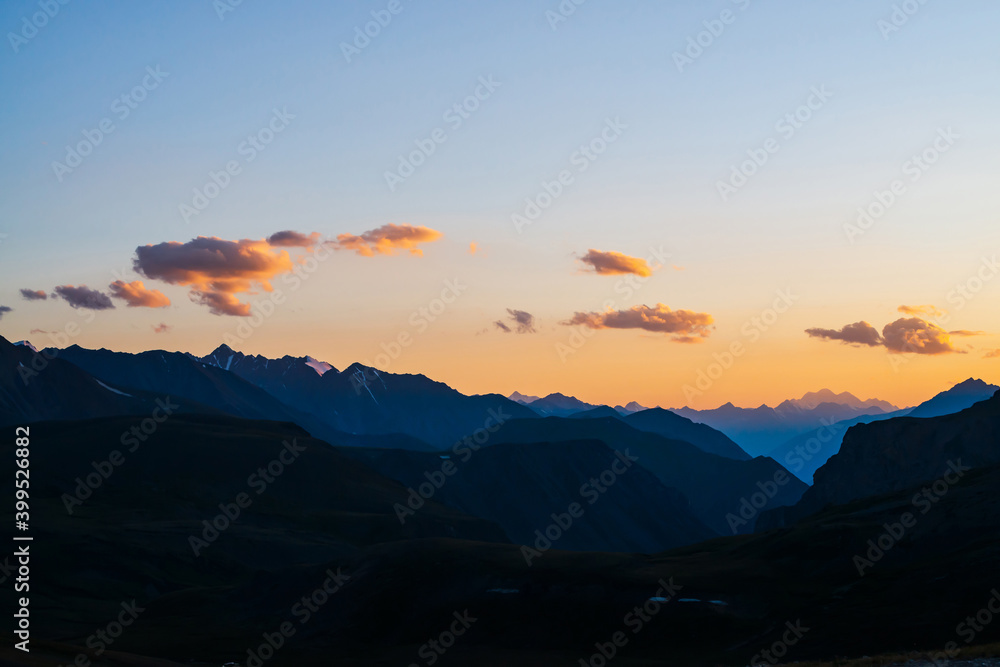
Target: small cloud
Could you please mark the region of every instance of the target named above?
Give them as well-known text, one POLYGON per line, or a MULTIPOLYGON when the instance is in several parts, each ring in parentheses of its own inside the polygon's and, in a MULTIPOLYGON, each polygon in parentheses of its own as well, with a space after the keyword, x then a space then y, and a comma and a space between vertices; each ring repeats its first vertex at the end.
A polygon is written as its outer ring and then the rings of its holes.
POLYGON ((39 329, 35 328, 37 329, 31 329, 30 332, 32 334, 50 334, 55 332, 50 332, 45 330, 39 329))
POLYGON ((898 312, 909 315, 916 316, 922 315, 937 318, 939 318, 945 315, 945 313, 933 305, 927 305, 909 306, 903 305, 898 308, 898 312))
POLYGON ((44 300, 48 300, 48 295, 45 291, 41 290, 19 289, 20 293, 23 299, 31 301, 44 300))
POLYGON ((1000 349, 996 349, 987 352, 984 354, 984 358, 1000 358, 1000 349))
POLYGON ((582 325, 592 329, 637 329, 671 335, 674 342, 687 343, 698 342, 710 336, 713 327, 714 319, 710 314, 693 312, 688 310, 673 310, 659 302, 654 308, 645 305, 635 306, 627 310, 609 310, 605 312, 576 312, 572 319, 560 323, 566 326, 582 325))
POLYGON ((470 242, 469 249, 469 254, 474 255, 477 253, 478 246, 476 242, 470 242))
POLYGON ((971 337, 985 335, 988 333, 984 331, 957 330, 948 332, 951 336, 966 337, 971 337))
POLYGON ((267 238, 267 243, 274 247, 296 247, 305 248, 312 247, 318 244, 320 240, 320 235, 317 231, 307 235, 299 232, 288 230, 284 230, 276 233, 267 238))
POLYGON ((108 285, 113 297, 127 301, 127 307, 163 308, 171 305, 170 299, 158 290, 150 290, 145 287, 142 281, 134 281, 129 283, 119 280, 108 285))
POLYGON ((3 315, 6 313, 12 312, 13 309, 9 307, 5 306, 0 306, 0 319, 2 319, 3 315))
POLYGON ((529 334, 536 333, 535 322, 535 317, 531 314, 525 311, 507 308, 508 315, 507 319, 512 325, 507 325, 504 321, 500 320, 494 322, 494 326, 506 333, 529 334))
POLYGON ((846 344, 875 347, 883 345, 882 338, 877 329, 867 322, 863 321, 847 325, 839 330, 815 328, 807 329, 806 334, 812 337, 840 341, 846 344))
POLYGON ((910 353, 928 355, 961 352, 952 346, 948 332, 936 325, 919 318, 912 318, 902 318, 885 326, 882 333, 885 346, 889 351, 897 353, 910 353))
POLYGON ((587 254, 581 257, 580 261, 593 269, 595 273, 602 275, 615 275, 632 274, 644 277, 651 276, 653 272, 645 260, 620 253, 611 251, 606 252, 590 249, 587 254))
POLYGON ((153 331, 158 334, 167 333, 171 331, 173 327, 164 323, 160 323, 159 325, 152 325, 153 331))
POLYGON ((114 309, 115 307, 110 298, 105 294, 99 291, 91 289, 84 285, 79 286, 67 285, 57 286, 53 291, 56 297, 61 298, 69 303, 71 307, 76 308, 92 310, 101 310, 114 309))
POLYGON ((368 257, 378 254, 395 255, 400 250, 407 250, 413 255, 422 256, 423 252, 418 246, 422 244, 436 241, 444 236, 441 232, 422 226, 388 224, 376 229, 365 232, 358 236, 347 234, 338 235, 337 240, 333 245, 338 249, 354 250, 357 254, 368 257))

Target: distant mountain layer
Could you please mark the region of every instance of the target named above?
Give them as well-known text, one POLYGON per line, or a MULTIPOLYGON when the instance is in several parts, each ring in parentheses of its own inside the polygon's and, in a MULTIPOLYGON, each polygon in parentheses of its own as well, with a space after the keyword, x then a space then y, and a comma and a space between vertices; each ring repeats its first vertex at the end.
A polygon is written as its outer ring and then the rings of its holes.
POLYGON ((1000 387, 987 384, 979 380, 969 379, 913 408, 882 414, 864 415, 836 422, 823 422, 814 429, 798 435, 771 450, 768 454, 806 482, 811 483, 815 471, 840 450, 843 437, 849 428, 856 424, 875 422, 901 416, 932 417, 961 411, 981 401, 989 399, 1000 387))
POLYGON ((840 451, 815 473, 815 482, 795 507, 777 512, 768 518, 767 525, 781 524, 797 520, 830 505, 840 505, 859 498, 899 491, 919 484, 940 481, 935 495, 942 495, 969 470, 1000 463, 1000 390, 993 397, 957 413, 928 418, 902 417, 851 427, 844 437, 840 451))
POLYGON ((883 408, 875 406, 861 408, 839 403, 824 402, 808 408, 786 400, 776 408, 763 405, 757 408, 740 408, 730 403, 711 410, 695 410, 687 407, 672 410, 699 423, 706 424, 726 434, 753 456, 771 451, 776 445, 804 432, 814 431, 827 423, 832 423, 864 415, 884 414, 883 408))

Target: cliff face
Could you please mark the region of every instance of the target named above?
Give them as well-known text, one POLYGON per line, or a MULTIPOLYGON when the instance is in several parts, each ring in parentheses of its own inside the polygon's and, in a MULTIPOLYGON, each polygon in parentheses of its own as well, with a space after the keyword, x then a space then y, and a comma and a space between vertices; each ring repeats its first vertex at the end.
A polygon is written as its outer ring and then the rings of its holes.
POLYGON ((909 489, 923 482, 930 482, 941 478, 947 473, 954 479, 958 467, 974 469, 1000 462, 1000 391, 992 397, 955 414, 929 418, 903 417, 851 427, 845 435, 840 452, 815 472, 815 482, 796 506, 784 509, 781 517, 769 515, 758 524, 758 529, 790 524, 820 510, 829 505, 841 505, 856 499, 909 489))

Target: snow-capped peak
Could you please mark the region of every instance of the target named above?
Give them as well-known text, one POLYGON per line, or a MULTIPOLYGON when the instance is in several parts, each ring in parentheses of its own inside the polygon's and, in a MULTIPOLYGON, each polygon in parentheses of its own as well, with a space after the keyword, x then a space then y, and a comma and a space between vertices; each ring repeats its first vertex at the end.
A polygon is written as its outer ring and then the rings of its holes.
POLYGON ((305 364, 313 369, 321 376, 333 368, 331 364, 317 360, 310 356, 307 356, 305 364))

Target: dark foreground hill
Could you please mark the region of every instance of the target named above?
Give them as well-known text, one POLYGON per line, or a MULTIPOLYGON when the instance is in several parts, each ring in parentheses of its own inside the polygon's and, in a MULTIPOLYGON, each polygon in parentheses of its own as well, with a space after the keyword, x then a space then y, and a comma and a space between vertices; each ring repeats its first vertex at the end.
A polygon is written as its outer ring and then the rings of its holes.
MULTIPOLYGON (((112 650, 195 665, 248 664, 269 640, 279 645, 263 664, 278 666, 428 664, 431 640, 449 645, 437 665, 578 665, 619 638, 614 665, 747 665, 781 642, 784 661, 915 649, 942 650, 950 640, 965 645, 964 619, 987 606, 997 584, 1000 469, 986 468, 968 473, 925 514, 910 499, 919 488, 835 507, 788 528, 755 535, 719 539, 657 555, 543 551, 528 562, 521 547, 507 543, 494 525, 431 502, 402 526, 390 508, 406 496, 404 488, 289 426, 229 419, 179 417, 164 424, 68 515, 63 498, 132 424, 131 418, 32 425, 32 534, 32 638, 82 648, 134 601, 143 611, 114 639, 112 650), (289 437, 308 447, 195 557, 189 538, 226 503, 253 487, 247 477, 279 456, 289 437), (902 533, 896 527, 908 513, 919 515, 902 533)), ((0 442, 3 473, 12 478, 13 441, 0 442)), ((973 643, 997 641, 1000 623, 973 634, 973 643)), ((41 665, 71 664, 75 649, 68 648, 41 665)), ((11 589, 4 586, 4 605, 13 605, 11 589)))
MULTIPOLYGON (((343 449, 344 454, 360 459, 379 472, 447 506, 498 524, 514 543, 533 545, 553 522, 552 514, 565 515, 575 503, 579 516, 555 543, 564 550, 641 552, 650 553, 699 542, 717 535, 694 516, 686 498, 675 489, 666 488, 652 473, 598 441, 573 441, 565 442, 496 445, 482 450, 443 455, 371 449, 343 449)), ((419 506, 420 500, 417 496, 411 506, 419 506)))
POLYGON ((637 458, 639 464, 654 474, 664 486, 678 489, 689 501, 694 514, 705 524, 721 535, 752 532, 759 508, 787 506, 797 502, 807 487, 773 460, 765 457, 742 461, 705 452, 690 443, 666 438, 658 434, 638 430, 620 419, 611 417, 587 419, 549 417, 537 419, 509 421, 492 434, 484 446, 506 443, 560 442, 591 439, 600 440, 616 451, 628 452, 637 458), (761 496, 765 489, 771 497, 761 496))

